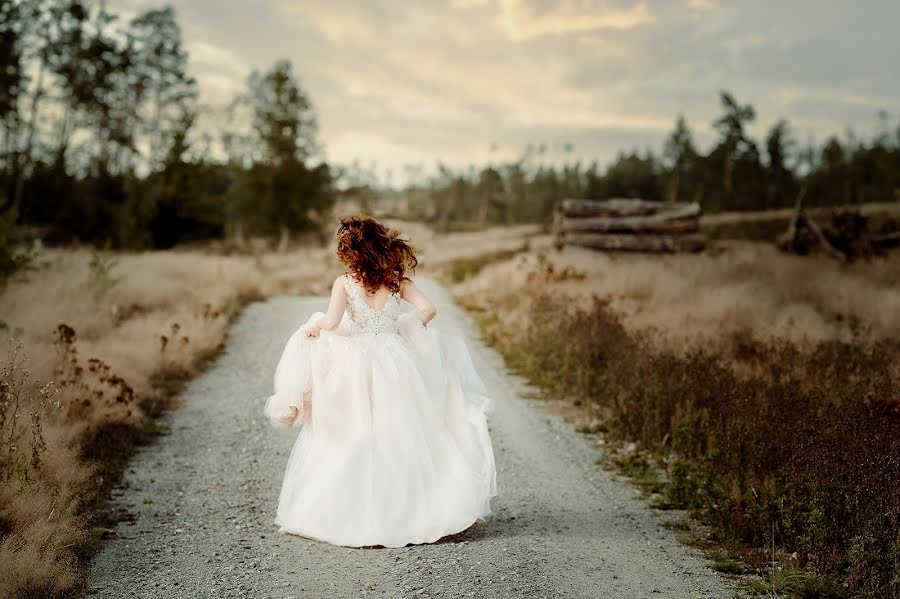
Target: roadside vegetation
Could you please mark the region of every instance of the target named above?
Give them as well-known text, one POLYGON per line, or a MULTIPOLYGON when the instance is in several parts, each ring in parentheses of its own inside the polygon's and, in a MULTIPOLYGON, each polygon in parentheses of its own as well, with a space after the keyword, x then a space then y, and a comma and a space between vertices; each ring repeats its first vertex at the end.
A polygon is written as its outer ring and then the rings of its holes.
MULTIPOLYGON (((806 320, 807 336, 799 328, 729 327, 721 314, 693 337, 685 319, 716 316, 699 298, 727 287, 728 271, 734 267, 727 256, 613 257, 592 254, 591 259, 607 267, 591 273, 576 266, 585 256, 568 250, 562 254, 538 252, 489 265, 455 289, 459 298, 469 303, 490 343, 501 352, 509 365, 551 396, 569 398, 583 409, 581 432, 604 435, 610 463, 632 478, 657 507, 686 509, 712 532, 694 535, 697 524, 673 520, 684 540, 707 547, 713 568, 729 574, 756 574, 749 590, 809 597, 887 597, 900 595, 900 417, 900 348, 891 311, 864 309, 866 301, 898 301, 896 266, 887 261, 829 272, 822 258, 828 286, 811 274, 795 300, 821 318, 806 320), (869 285, 856 287, 838 311, 829 311, 837 286, 855 279, 869 285), (680 302, 663 309, 660 298, 680 302), (673 296, 674 279, 684 279, 673 296), (635 284, 642 293, 627 298, 635 284), (660 278, 652 263, 670 276, 660 278)), ((743 291, 762 297, 790 290, 791 257, 779 256, 780 261, 754 267, 767 273, 743 291)), ((779 307, 759 301, 756 312, 739 315, 746 324, 772 316, 779 307)), ((742 271, 745 280, 757 273, 742 271)))
POLYGON ((265 251, 226 255, 195 250, 125 254, 83 250, 47 251, 35 256, 30 269, 19 273, 0 294, 1 325, 5 338, 0 376, 0 597, 51 597, 73 593, 84 586, 86 561, 116 519, 129 515, 110 513, 105 502, 137 446, 153 439, 165 428, 159 417, 174 404, 177 391, 222 348, 230 323, 246 303, 274 293, 325 294, 328 273, 337 269, 329 250, 313 248, 281 254, 265 251))

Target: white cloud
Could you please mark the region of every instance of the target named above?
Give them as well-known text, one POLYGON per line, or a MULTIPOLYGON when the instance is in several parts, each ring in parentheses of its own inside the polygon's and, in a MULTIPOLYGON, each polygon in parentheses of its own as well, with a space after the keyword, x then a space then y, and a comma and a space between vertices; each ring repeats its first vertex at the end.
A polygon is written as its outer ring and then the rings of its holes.
POLYGON ((330 42, 334 44, 351 43, 357 44, 370 42, 377 33, 374 23, 367 19, 367 11, 357 4, 350 2, 294 2, 290 0, 275 0, 284 12, 301 18, 309 22, 312 27, 330 42))
POLYGON ((200 40, 189 40, 185 46, 190 58, 189 70, 197 80, 200 91, 201 97, 218 105, 229 102, 237 93, 243 89, 247 75, 250 69, 232 50, 200 40))
POLYGON ((716 0, 690 0, 690 7, 696 10, 705 11, 711 10, 716 8, 716 0))
POLYGON ((611 8, 604 6, 584 6, 574 7, 568 3, 563 3, 546 13, 538 14, 526 0, 499 0, 501 14, 498 19, 501 27, 512 40, 524 40, 547 35, 560 35, 584 33, 602 30, 627 30, 654 22, 654 17, 643 1, 627 9, 611 8))
POLYGON ((190 55, 192 62, 195 66, 222 68, 222 67, 231 68, 236 66, 240 67, 240 62, 237 58, 232 50, 218 46, 199 40, 191 40, 184 46, 190 55))

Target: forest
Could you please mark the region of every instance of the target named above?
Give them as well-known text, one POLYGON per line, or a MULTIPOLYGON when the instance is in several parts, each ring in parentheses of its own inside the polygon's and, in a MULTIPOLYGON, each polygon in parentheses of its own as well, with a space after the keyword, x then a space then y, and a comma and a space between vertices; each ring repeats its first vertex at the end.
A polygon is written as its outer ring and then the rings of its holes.
POLYGON ((228 114, 240 126, 223 126, 216 141, 195 126, 205 109, 198 101, 197 83, 187 72, 188 57, 173 8, 146 11, 125 25, 98 2, 56 1, 3 2, 0 17, 2 32, 0 100, 0 211, 6 227, 19 226, 25 236, 56 244, 77 241, 126 248, 168 248, 179 242, 243 234, 270 234, 286 228, 303 229, 332 199, 330 166, 317 160, 316 123, 309 98, 300 87, 288 61, 279 62, 266 71, 250 74, 245 93, 231 100, 228 114))
POLYGON ((413 179, 402 189, 383 189, 373 177, 347 177, 348 170, 325 162, 312 101, 287 60, 249 75, 244 92, 228 102, 227 118, 217 119, 215 132, 197 125, 211 109, 200 102, 175 12, 170 7, 144 12, 126 23, 97 2, 78 0, 4 2, 0 8, 0 78, 0 271, 9 272, 18 260, 11 246, 36 239, 52 245, 76 242, 126 249, 161 248, 204 239, 278 236, 318 227, 336 200, 346 196, 371 211, 380 200, 399 216, 423 220, 440 230, 497 224, 547 221, 554 202, 563 197, 639 197, 650 200, 694 200, 707 212, 768 209, 792 205, 802 187, 809 206, 895 200, 900 183, 900 130, 885 111, 875 115, 876 133, 866 139, 849 131, 841 138, 833 136, 820 145, 801 143, 786 120, 778 121, 760 141, 747 132, 756 115, 755 107, 722 90, 719 98, 721 114, 712 124, 718 137, 706 153, 697 147, 689 123, 680 116, 659 150, 625 150, 608 166, 571 160, 558 164, 545 162, 546 144, 530 145, 516 161, 457 170, 437 163, 435 174, 413 179))

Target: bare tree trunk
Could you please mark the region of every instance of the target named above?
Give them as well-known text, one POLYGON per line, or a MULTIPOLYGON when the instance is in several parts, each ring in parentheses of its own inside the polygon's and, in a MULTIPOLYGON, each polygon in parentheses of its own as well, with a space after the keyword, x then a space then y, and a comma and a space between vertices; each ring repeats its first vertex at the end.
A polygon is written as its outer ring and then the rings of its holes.
POLYGON ((290 240, 290 229, 286 225, 282 224, 280 227, 280 238, 278 246, 278 252, 285 253, 288 249, 289 244, 290 240))
POLYGON ((64 109, 57 141, 55 159, 59 168, 62 169, 63 176, 66 171, 66 155, 69 142, 71 114, 71 109, 69 103, 67 102, 64 109))
POLYGON ((14 211, 18 212, 20 208, 24 190, 25 175, 32 162, 32 153, 35 133, 37 126, 37 117, 40 101, 43 95, 44 61, 42 60, 39 68, 36 88, 31 100, 29 126, 24 148, 17 160, 19 163, 12 205, 14 211))
POLYGON ((693 202, 694 202, 702 206, 703 204, 704 195, 705 187, 705 183, 701 181, 699 185, 696 188, 694 193, 693 202))
MULTIPOLYGON (((3 180, 8 185, 15 175, 14 154, 13 146, 14 128, 9 114, 3 120, 3 145, 2 149, 3 163, 3 180)), ((9 203, 11 206, 11 196, 9 187, 0 190, 0 210, 5 209, 9 203)))
POLYGON ((484 194, 480 203, 477 220, 479 226, 482 227, 485 225, 487 218, 488 211, 488 207, 490 200, 490 194, 484 194))
POLYGON ((733 154, 732 150, 725 153, 725 160, 723 178, 723 185, 727 209, 733 209, 731 202, 733 190, 733 173, 734 169, 733 154))
POLYGON ((680 175, 680 166, 676 163, 671 176, 667 192, 667 202, 672 203, 677 202, 679 193, 680 175))

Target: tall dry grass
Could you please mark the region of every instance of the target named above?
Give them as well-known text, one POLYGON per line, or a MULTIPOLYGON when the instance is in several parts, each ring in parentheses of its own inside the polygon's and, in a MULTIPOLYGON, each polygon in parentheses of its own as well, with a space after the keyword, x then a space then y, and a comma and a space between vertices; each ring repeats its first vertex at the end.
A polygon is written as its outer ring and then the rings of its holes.
POLYGON ((248 301, 277 293, 321 294, 327 291, 329 277, 339 270, 331 248, 309 248, 287 253, 260 252, 243 255, 220 255, 200 250, 111 254, 80 249, 47 251, 36 260, 33 268, 0 292, 0 325, 14 342, 0 374, 0 473, 4 479, 0 497, 0 596, 57 596, 75 591, 84 581, 84 559, 96 546, 100 525, 110 516, 104 512, 104 500, 136 447, 158 433, 154 418, 169 406, 175 391, 222 346, 231 320, 248 301))
POLYGON ((734 253, 713 256, 617 257, 569 251, 549 256, 527 254, 488 267, 455 290, 476 314, 489 341, 501 351, 508 364, 553 396, 569 398, 581 405, 592 422, 587 431, 606 431, 610 440, 628 442, 638 449, 622 461, 632 471, 662 470, 663 478, 648 485, 661 494, 656 505, 687 508, 714 527, 720 541, 739 548, 764 579, 758 588, 790 590, 797 596, 892 597, 900 595, 900 344, 896 332, 896 262, 885 261, 845 267, 769 253, 765 248, 739 246, 734 253), (825 578, 815 579, 792 574, 790 585, 781 580, 798 565, 825 578), (846 320, 857 320, 867 327, 847 325, 846 320))
POLYGON ((561 251, 548 249, 528 252, 513 259, 486 265, 480 273, 455 288, 458 296, 465 298, 485 297, 507 289, 523 289, 530 272, 540 266, 575 274, 554 285, 554 292, 587 302, 594 294, 609 298, 613 309, 622 316, 625 326, 631 330, 655 329, 655 341, 673 349, 720 344, 737 335, 750 335, 759 339, 775 337, 801 343, 850 338, 855 328, 868 328, 873 337, 881 339, 900 338, 900 259, 897 255, 844 265, 825 257, 802 257, 783 254, 770 244, 737 242, 717 244, 714 251, 696 255, 661 255, 605 254, 569 246, 561 251))

